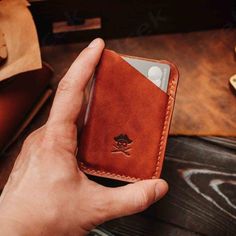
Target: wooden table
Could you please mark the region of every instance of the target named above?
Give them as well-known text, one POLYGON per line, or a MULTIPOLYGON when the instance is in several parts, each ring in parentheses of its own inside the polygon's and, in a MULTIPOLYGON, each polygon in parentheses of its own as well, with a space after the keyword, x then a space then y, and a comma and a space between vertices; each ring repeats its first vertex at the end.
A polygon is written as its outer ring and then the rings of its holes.
MULTIPOLYGON (((200 137, 191 137, 177 136, 175 137, 169 137, 162 177, 168 181, 170 190, 166 197, 155 204, 143 213, 111 221, 99 226, 115 235, 146 235, 150 236, 155 235, 179 235, 183 236, 202 235, 220 236, 225 235, 236 235, 236 138, 200 137)), ((88 43, 73 44, 42 47, 42 57, 53 66, 55 70, 55 75, 52 82, 53 88, 56 88, 59 80, 65 73, 69 66, 78 54, 88 43)), ((24 139, 28 133, 42 125, 47 119, 52 100, 52 98, 33 121, 28 129, 6 153, 0 160, 0 187, 3 188, 18 152, 24 139)), ((157 38, 162 38, 163 42, 171 39, 172 35, 166 35, 164 36, 149 36, 130 39, 114 40, 107 41, 107 46, 123 53, 129 53, 130 47, 138 51, 140 46, 147 42, 153 46, 157 38)), ((168 52, 173 49, 169 46, 164 49, 161 53, 163 57, 168 58, 168 52)), ((203 37, 208 37, 207 33, 203 32, 203 37)), ((184 67, 184 63, 180 66, 184 67)))

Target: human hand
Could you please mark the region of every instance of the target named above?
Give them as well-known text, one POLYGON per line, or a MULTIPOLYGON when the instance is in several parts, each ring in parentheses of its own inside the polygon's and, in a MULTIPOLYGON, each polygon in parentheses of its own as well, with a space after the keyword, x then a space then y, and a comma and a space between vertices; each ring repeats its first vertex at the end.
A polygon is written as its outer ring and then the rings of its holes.
POLYGON ((159 179, 147 180, 134 183, 122 187, 112 188, 104 187, 90 180, 80 171, 78 167, 75 153, 77 148, 77 121, 83 98, 83 91, 89 79, 90 79, 103 51, 104 43, 101 39, 96 39, 86 48, 82 51, 59 84, 51 110, 49 118, 45 125, 31 134, 26 140, 16 161, 11 174, 0 198, 0 229, 2 235, 84 235, 97 225, 114 218, 136 213, 145 209, 150 205, 162 197, 167 191, 168 187, 166 182, 159 179))

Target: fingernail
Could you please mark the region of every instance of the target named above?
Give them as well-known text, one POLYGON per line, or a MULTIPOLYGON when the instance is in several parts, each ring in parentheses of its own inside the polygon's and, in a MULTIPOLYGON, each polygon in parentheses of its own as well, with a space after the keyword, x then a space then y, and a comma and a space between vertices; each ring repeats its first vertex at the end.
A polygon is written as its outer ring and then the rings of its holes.
POLYGON ((98 38, 94 39, 88 46, 88 48, 93 48, 97 46, 100 39, 98 38))
POLYGON ((161 179, 159 179, 155 187, 156 199, 157 200, 161 199, 166 193, 168 190, 168 184, 166 183, 167 182, 161 179))

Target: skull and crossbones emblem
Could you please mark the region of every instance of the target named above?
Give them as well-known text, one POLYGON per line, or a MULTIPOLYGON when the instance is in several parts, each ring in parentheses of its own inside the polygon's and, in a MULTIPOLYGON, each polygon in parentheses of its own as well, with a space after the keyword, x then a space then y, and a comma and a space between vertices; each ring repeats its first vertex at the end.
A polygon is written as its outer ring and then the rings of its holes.
POLYGON ((114 136, 115 144, 113 144, 114 150, 113 148, 112 152, 121 152, 126 155, 128 156, 130 155, 129 151, 130 149, 130 145, 132 142, 132 140, 128 137, 129 136, 125 134, 121 134, 119 135, 115 137, 114 136))

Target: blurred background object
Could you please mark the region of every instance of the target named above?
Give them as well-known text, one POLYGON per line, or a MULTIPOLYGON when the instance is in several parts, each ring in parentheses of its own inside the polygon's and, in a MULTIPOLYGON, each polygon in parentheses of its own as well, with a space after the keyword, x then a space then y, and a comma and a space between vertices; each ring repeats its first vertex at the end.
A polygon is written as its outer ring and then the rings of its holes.
POLYGON ((27 72, 21 73, 1 82, 0 85, 0 135, 0 157, 6 149, 11 145, 31 121, 52 93, 51 89, 49 87, 50 78, 52 77, 52 68, 44 62, 43 67, 40 69, 27 72))

